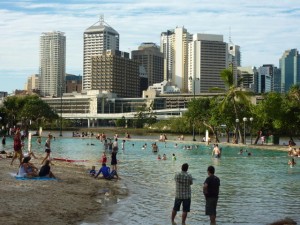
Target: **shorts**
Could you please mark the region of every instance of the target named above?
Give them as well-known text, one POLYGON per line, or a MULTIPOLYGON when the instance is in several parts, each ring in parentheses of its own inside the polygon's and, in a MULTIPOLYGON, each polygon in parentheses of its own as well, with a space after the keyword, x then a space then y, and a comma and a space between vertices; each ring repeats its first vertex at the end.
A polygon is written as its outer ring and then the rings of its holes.
POLYGON ((19 151, 14 151, 14 155, 16 158, 20 158, 21 159, 23 155, 22 152, 22 150, 17 150, 19 151))
POLYGON ((183 207, 182 210, 184 212, 190 212, 191 199, 190 198, 188 199, 181 199, 175 198, 173 210, 175 211, 179 211, 180 210, 181 202, 183 207))
POLYGON ((216 210, 218 199, 219 198, 213 197, 208 197, 210 198, 206 198, 206 202, 205 211, 206 215, 216 215, 216 210))
POLYGON ((51 153, 51 149, 45 149, 45 152, 49 154, 51 153))

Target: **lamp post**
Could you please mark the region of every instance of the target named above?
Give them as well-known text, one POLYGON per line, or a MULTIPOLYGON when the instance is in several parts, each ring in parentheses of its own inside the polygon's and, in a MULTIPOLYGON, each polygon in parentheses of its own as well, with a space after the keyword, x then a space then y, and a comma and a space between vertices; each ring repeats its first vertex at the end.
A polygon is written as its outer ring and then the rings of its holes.
POLYGON ((245 130, 246 126, 246 123, 248 119, 245 117, 243 118, 244 126, 244 144, 246 144, 246 128, 245 130))
POLYGON ((60 120, 60 135, 59 135, 61 138, 62 134, 62 83, 60 86, 60 115, 61 113, 60 120))
POLYGON ((253 117, 250 117, 249 121, 250 119, 250 134, 251 146, 252 144, 252 127, 253 117))
POLYGON ((239 119, 237 119, 235 120, 236 124, 236 143, 238 144, 239 139, 238 141, 239 138, 238 135, 238 131, 239 119))
MULTIPOLYGON (((193 79, 190 75, 189 80, 193 82, 193 98, 195 101, 195 79, 193 79)), ((195 118, 193 116, 193 125, 192 123, 193 131, 193 141, 196 141, 195 136, 195 126, 194 122, 195 118)))

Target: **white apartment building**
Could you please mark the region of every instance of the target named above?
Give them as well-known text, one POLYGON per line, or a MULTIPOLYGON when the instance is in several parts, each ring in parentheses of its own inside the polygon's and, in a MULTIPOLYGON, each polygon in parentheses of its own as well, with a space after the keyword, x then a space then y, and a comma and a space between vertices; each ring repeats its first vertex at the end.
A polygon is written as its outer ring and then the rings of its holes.
POLYGON ((196 93, 196 94, 212 92, 212 88, 218 87, 219 88, 225 88, 224 83, 220 75, 221 71, 228 67, 228 52, 227 43, 223 42, 223 35, 205 34, 193 34, 193 41, 189 43, 188 48, 188 83, 189 81, 188 89, 190 93, 196 93))
POLYGON ((63 32, 57 31, 52 32, 46 32, 41 34, 40 41, 40 65, 39 69, 40 79, 39 86, 41 96, 61 96, 64 90, 63 89, 65 75, 66 57, 66 38, 63 32))
POLYGON ((165 61, 164 65, 164 79, 170 82, 175 85, 184 92, 187 92, 188 86, 188 71, 187 73, 188 68, 187 64, 188 60, 188 44, 192 39, 192 35, 188 33, 184 27, 178 27, 172 30, 167 30, 167 32, 162 32, 160 42, 161 52, 163 52, 165 61))
POLYGON ((103 21, 105 20, 101 17, 99 21, 90 27, 86 29, 83 36, 84 40, 83 59, 83 89, 88 90, 92 90, 91 79, 92 57, 103 54, 107 50, 119 50, 119 33, 103 21))

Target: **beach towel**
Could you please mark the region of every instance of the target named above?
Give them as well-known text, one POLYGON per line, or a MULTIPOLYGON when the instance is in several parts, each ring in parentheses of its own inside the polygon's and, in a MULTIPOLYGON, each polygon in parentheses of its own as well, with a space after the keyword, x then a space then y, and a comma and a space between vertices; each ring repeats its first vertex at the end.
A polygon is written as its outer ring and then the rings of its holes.
POLYGON ((18 180, 38 180, 42 181, 49 180, 58 180, 56 178, 42 177, 36 177, 30 178, 18 176, 16 176, 14 177, 18 180))

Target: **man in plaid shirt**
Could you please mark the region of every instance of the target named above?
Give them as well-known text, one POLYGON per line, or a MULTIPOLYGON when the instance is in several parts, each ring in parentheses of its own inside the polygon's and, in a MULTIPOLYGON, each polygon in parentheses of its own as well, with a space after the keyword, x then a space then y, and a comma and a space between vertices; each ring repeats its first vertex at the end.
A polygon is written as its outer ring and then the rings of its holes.
POLYGON ((176 194, 173 208, 171 218, 172 224, 176 224, 174 220, 177 213, 180 209, 181 203, 183 207, 182 212, 183 210, 182 217, 182 224, 185 225, 185 222, 187 217, 187 213, 190 212, 191 196, 191 185, 193 184, 192 177, 187 171, 189 166, 186 162, 182 166, 182 170, 181 172, 176 174, 175 176, 176 188, 176 194))

